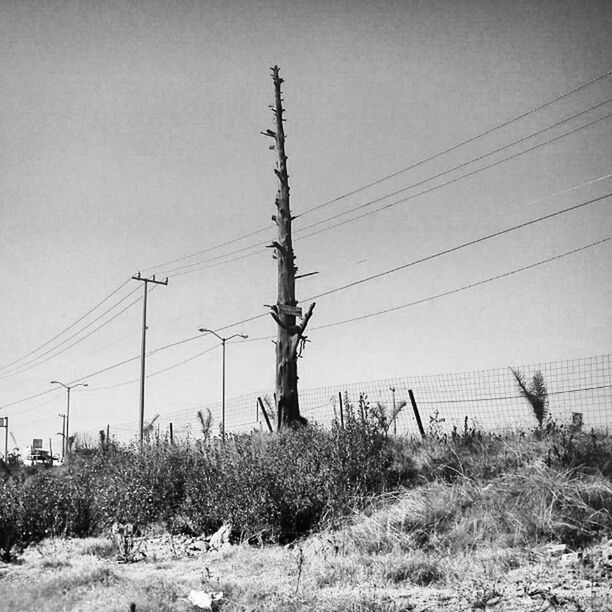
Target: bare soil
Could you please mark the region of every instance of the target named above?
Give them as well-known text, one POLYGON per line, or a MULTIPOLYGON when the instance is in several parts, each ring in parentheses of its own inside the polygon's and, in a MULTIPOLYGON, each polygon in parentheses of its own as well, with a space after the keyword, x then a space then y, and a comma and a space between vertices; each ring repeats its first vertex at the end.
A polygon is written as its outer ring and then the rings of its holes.
POLYGON ((198 610, 187 598, 190 591, 223 592, 223 599, 212 608, 225 611, 355 611, 359 610, 428 612, 485 610, 511 612, 555 610, 578 612, 612 611, 612 539, 575 552, 562 545, 547 545, 528 550, 508 549, 484 549, 462 554, 428 558, 421 553, 356 555, 344 553, 333 537, 315 536, 290 546, 258 547, 226 544, 219 550, 210 550, 205 540, 159 534, 136 540, 127 560, 119 560, 116 544, 109 539, 49 539, 25 550, 16 563, 0 564, 0 610, 89 611, 126 611, 134 602, 137 611, 198 610), (439 573, 428 574, 433 566, 439 573))

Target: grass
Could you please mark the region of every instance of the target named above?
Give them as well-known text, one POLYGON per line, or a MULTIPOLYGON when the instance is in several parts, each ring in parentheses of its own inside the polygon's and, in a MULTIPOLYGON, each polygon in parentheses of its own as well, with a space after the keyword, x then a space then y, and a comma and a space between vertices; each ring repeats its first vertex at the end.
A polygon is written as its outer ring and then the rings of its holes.
MULTIPOLYGON (((251 483, 246 500, 252 505, 263 499, 264 508, 236 506, 238 497, 225 500, 223 507, 246 520, 260 521, 265 509, 284 522, 297 508, 317 508, 309 527, 286 541, 249 538, 249 529, 236 534, 243 542, 223 552, 193 552, 190 542, 197 534, 168 536, 162 515, 139 536, 145 556, 133 563, 119 563, 117 545, 109 537, 81 538, 49 537, 33 541, 16 563, 0 565, 0 605, 11 610, 127 610, 133 601, 139 610, 194 610, 186 598, 191 589, 225 593, 219 608, 225 612, 251 611, 414 610, 528 610, 553 606, 560 610, 611 610, 612 548, 603 544, 612 534, 612 483, 609 472, 612 444, 609 436, 569 436, 561 432, 547 438, 526 435, 486 436, 475 432, 423 440, 363 440, 354 431, 348 439, 321 437, 314 431, 292 440, 256 437, 228 445, 222 458, 234 461, 230 474, 237 480, 250 460, 249 477, 257 473, 262 489, 251 483), (363 487, 351 489, 355 481, 346 482, 329 468, 348 459, 335 444, 349 445, 364 462, 371 442, 388 470, 386 490, 367 489, 368 480, 360 476, 363 487), (355 493, 350 504, 343 501, 342 512, 327 499, 335 490, 320 488, 320 479, 326 475, 355 493), (292 453, 305 449, 306 442, 314 444, 317 457, 304 454, 291 466, 292 453), (555 555, 550 543, 562 544, 584 555, 555 555), (267 482, 290 463, 284 479, 267 482), (294 505, 281 510, 287 495, 294 505)), ((156 457, 169 457, 173 470, 182 469, 181 457, 199 465, 185 449, 149 449, 146 478, 141 485, 145 498, 164 484, 164 472, 156 457)), ((112 494, 102 496, 107 502, 123 491, 115 476, 122 473, 136 479, 138 472, 131 463, 127 473, 119 462, 99 483, 110 482, 112 494)), ((83 512, 87 507, 57 493, 51 481, 44 480, 44 492, 68 512, 83 512)), ((92 464, 83 461, 80 472, 69 472, 59 492, 78 492, 77 484, 92 464)), ((95 525, 95 514, 86 514, 71 522, 53 513, 54 526, 95 525)), ((6 521, 16 515, 15 495, 6 501, 6 521)), ((175 480, 172 498, 183 511, 182 491, 175 480)), ((345 464, 348 470, 358 470, 357 462, 345 464)), ((202 516, 202 526, 215 524, 202 516)), ((36 516, 47 517, 40 507, 36 516)))

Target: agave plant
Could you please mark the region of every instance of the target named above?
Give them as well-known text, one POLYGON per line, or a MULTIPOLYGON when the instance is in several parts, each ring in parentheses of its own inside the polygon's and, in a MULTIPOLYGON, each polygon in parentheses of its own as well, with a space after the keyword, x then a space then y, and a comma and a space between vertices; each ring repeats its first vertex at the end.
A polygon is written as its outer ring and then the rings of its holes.
POLYGON ((206 408, 205 413, 201 410, 198 410, 197 415, 199 421, 203 436, 204 440, 208 440, 211 434, 212 416, 210 409, 206 408))
POLYGON ((385 404, 380 402, 376 402, 373 408, 373 412, 378 421, 380 427, 387 437, 390 428, 396 421, 397 418, 402 409, 406 406, 406 401, 402 401, 390 407, 385 404))

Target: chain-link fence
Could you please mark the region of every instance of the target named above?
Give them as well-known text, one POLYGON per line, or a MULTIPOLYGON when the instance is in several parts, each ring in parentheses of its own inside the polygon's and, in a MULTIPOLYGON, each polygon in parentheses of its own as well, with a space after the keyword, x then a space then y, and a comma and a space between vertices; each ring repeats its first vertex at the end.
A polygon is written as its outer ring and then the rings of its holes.
MULTIPOLYGON (((381 403, 388 413, 404 404, 389 430, 398 434, 419 434, 417 423, 409 393, 411 389, 425 430, 434 427, 448 432, 453 427, 464 428, 467 419, 468 427, 476 426, 484 431, 523 430, 531 429, 538 424, 533 407, 521 392, 513 372, 508 368, 504 368, 455 373, 415 376, 334 385, 312 389, 300 389, 300 410, 307 419, 329 426, 334 418, 340 419, 340 410, 346 411, 348 402, 358 410, 360 395, 371 405, 381 403)), ((511 366, 521 373, 528 385, 537 372, 541 372, 548 395, 548 414, 558 422, 579 425, 586 429, 607 430, 612 424, 612 371, 610 354, 589 358, 511 366)), ((261 397, 266 410, 273 420, 272 391, 259 392, 226 400, 226 431, 234 433, 268 428, 256 398, 261 397)), ((201 428, 197 414, 198 410, 212 415, 212 434, 218 433, 222 409, 219 403, 160 416, 161 429, 171 424, 178 435, 190 429, 197 437, 201 428)))

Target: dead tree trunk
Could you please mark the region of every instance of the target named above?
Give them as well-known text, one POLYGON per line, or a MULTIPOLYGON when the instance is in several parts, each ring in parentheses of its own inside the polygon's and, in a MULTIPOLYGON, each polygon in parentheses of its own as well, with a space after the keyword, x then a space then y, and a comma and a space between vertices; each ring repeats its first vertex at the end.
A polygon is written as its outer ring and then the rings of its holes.
POLYGON ((264 134, 274 139, 278 159, 275 171, 279 181, 279 186, 276 201, 276 212, 272 218, 278 229, 278 239, 269 246, 275 249, 275 257, 278 262, 278 288, 277 303, 271 309, 271 314, 278 326, 276 349, 276 395, 277 423, 279 429, 293 427, 305 422, 299 412, 297 360, 306 339, 304 333, 314 307, 314 302, 303 317, 295 296, 295 275, 297 270, 292 243, 292 219, 289 200, 289 186, 287 168, 281 86, 283 80, 279 75, 279 66, 273 66, 272 73, 275 91, 275 103, 272 108, 275 118, 275 131, 267 130, 264 134))

